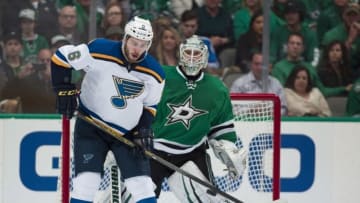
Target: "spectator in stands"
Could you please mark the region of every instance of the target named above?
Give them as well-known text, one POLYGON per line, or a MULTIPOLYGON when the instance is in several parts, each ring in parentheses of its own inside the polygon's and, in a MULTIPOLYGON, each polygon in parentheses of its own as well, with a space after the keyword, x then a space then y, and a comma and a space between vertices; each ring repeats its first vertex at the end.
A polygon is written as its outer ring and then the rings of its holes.
POLYGON ((199 26, 196 34, 200 36, 204 36, 209 37, 215 49, 217 55, 219 56, 220 52, 226 48, 232 47, 234 42, 233 21, 230 13, 221 7, 222 0, 204 0, 204 5, 197 10, 198 14, 198 20, 199 26))
POLYGON ((269 75, 264 81, 262 77, 263 73, 263 55, 259 52, 253 52, 250 68, 250 72, 242 76, 234 81, 232 85, 230 90, 231 92, 246 93, 260 93, 264 92, 263 89, 266 82, 266 93, 273 93, 280 97, 281 103, 281 111, 282 115, 285 115, 287 111, 287 105, 284 94, 283 88, 280 82, 275 78, 269 75))
POLYGON ((153 20, 152 22, 152 26, 154 35, 151 47, 150 48, 149 53, 154 53, 156 52, 156 48, 159 42, 163 27, 174 26, 171 19, 167 16, 161 16, 153 20))
POLYGON ((106 5, 104 17, 101 26, 101 35, 105 37, 105 33, 109 27, 115 26, 119 27, 123 29, 125 24, 125 20, 126 18, 123 13, 123 10, 120 3, 112 1, 113 2, 110 2, 106 5))
MULTIPOLYGON (((77 28, 81 35, 85 35, 89 33, 89 22, 90 18, 89 17, 91 2, 90 0, 74 0, 74 4, 76 8, 77 20, 77 28)), ((98 7, 96 9, 96 22, 90 22, 92 23, 96 23, 97 30, 99 29, 102 21, 103 15, 103 14, 102 10, 98 7)), ((87 35, 84 41, 89 41, 93 39, 89 39, 87 35)))
POLYGON ((331 112, 328 104, 325 98, 318 88, 314 87, 311 78, 310 73, 307 67, 299 65, 292 70, 285 84, 285 96, 287 101, 288 107, 288 116, 310 116, 327 117, 331 116, 331 112))
POLYGON ((262 10, 258 10, 258 11, 254 13, 251 19, 249 29, 245 34, 241 35, 238 41, 236 46, 236 50, 235 65, 239 67, 240 68, 242 73, 246 73, 249 72, 249 65, 251 61, 251 58, 254 52, 261 52, 262 48, 263 26, 264 18, 262 10))
POLYGON ((273 2, 271 8, 272 12, 281 20, 284 21, 285 17, 284 16, 284 9, 286 4, 288 0, 273 0, 273 2))
POLYGON ((178 64, 179 58, 179 54, 178 52, 180 43, 181 43, 180 35, 176 29, 174 27, 170 26, 165 26, 160 30, 158 42, 155 49, 156 53, 152 53, 162 66, 163 65, 175 66, 178 64))
POLYGON ((338 25, 342 23, 342 14, 347 5, 349 1, 350 0, 331 0, 333 4, 331 4, 321 12, 317 21, 317 32, 318 42, 322 42, 325 33, 338 25))
POLYGON ((123 21, 127 22, 132 15, 132 7, 131 3, 134 1, 130 0, 102 0, 102 5, 106 5, 102 7, 104 7, 112 2, 115 2, 119 3, 121 8, 122 8, 123 20, 123 21))
POLYGON ((10 32, 10 33, 4 35, 4 55, 5 59, 4 68, 6 72, 6 74, 9 80, 13 80, 16 76, 22 78, 30 74, 32 71, 26 63, 21 54, 22 54, 23 50, 23 46, 22 42, 21 35, 15 32, 10 32))
POLYGON ((335 40, 339 40, 345 43, 345 45, 349 51, 351 67, 353 72, 356 77, 360 76, 360 70, 359 66, 360 62, 359 58, 360 50, 360 10, 360 5, 353 3, 349 3, 346 7, 342 15, 343 22, 338 25, 332 29, 325 33, 322 43, 323 47, 335 40))
POLYGON ((112 26, 108 28, 105 33, 105 38, 117 41, 121 41, 123 39, 124 33, 124 29, 118 26, 112 26))
POLYGON ((55 95, 53 92, 51 84, 51 77, 50 62, 52 54, 51 49, 40 49, 38 56, 38 63, 32 64, 33 68, 35 71, 30 75, 22 79, 16 78, 8 83, 3 92, 3 98, 7 99, 7 103, 3 101, 3 105, 8 105, 8 102, 13 102, 11 103, 16 104, 15 99, 17 102, 17 107, 13 107, 13 109, 22 109, 21 113, 55 113, 55 95))
POLYGON ((85 42, 87 42, 87 36, 84 34, 81 35, 76 26, 77 24, 77 17, 76 10, 74 6, 67 5, 67 6, 62 7, 59 12, 58 21, 59 26, 56 35, 62 35, 66 37, 68 41, 72 44, 79 44, 85 42))
POLYGON ((349 116, 356 117, 360 117, 360 78, 358 78, 355 82, 350 91, 347 98, 346 111, 346 115, 349 116))
MULTIPOLYGON (((310 28, 316 32, 317 20, 320 14, 321 7, 320 9, 320 7, 321 1, 307 0, 300 0, 303 2, 305 10, 304 24, 305 24, 310 28)), ((325 1, 329 1, 331 0, 327 0, 325 1)))
POLYGON ((304 5, 298 0, 288 0, 285 6, 284 11, 284 15, 286 24, 279 26, 271 33, 271 37, 270 56, 271 63, 275 63, 285 56, 287 51, 286 48, 287 39, 291 32, 301 33, 304 39, 304 42, 306 45, 302 54, 303 57, 306 62, 311 63, 314 61, 315 65, 319 57, 315 54, 319 52, 317 38, 315 32, 302 23, 304 19, 304 5))
POLYGON ((58 14, 54 0, 10 0, 12 1, 7 1, 6 5, 4 9, 1 13, 4 19, 3 24, 6 33, 13 31, 19 31, 20 20, 18 17, 19 12, 24 9, 30 9, 34 10, 36 14, 35 16, 37 20, 36 23, 35 32, 45 37, 48 42, 53 35, 56 30, 52 29, 57 22, 57 16, 58 14))
POLYGON ((250 25, 250 21, 254 13, 255 13, 259 10, 262 10, 262 5, 261 0, 244 0, 242 3, 243 6, 234 14, 234 38, 237 39, 243 34, 247 32, 249 29, 250 25))
POLYGON ((36 18, 35 11, 31 9, 22 9, 19 14, 21 30, 23 49, 23 55, 25 62, 30 62, 36 61, 37 55, 39 51, 40 50, 44 48, 49 48, 49 46, 48 42, 45 37, 35 32, 36 18))
POLYGON ((347 49, 342 41, 335 40, 324 48, 320 62, 317 68, 318 74, 323 84, 327 87, 333 87, 346 86, 346 90, 350 92, 352 82, 354 78, 351 69, 347 49))
POLYGON ((278 79, 280 83, 284 85, 290 73, 296 65, 301 65, 307 67, 310 73, 311 78, 314 85, 319 88, 323 95, 327 97, 331 96, 335 96, 343 94, 346 90, 345 86, 329 88, 331 87, 325 87, 321 81, 317 73, 315 68, 309 63, 303 60, 302 55, 304 48, 304 41, 302 35, 297 33, 291 33, 288 39, 287 46, 287 56, 274 65, 271 73, 274 77, 278 79))
POLYGON ((190 0, 192 1, 186 0, 169 0, 169 8, 175 15, 178 19, 181 19, 184 12, 187 11, 191 10, 195 10, 202 6, 203 6, 203 4, 204 0, 190 0))
MULTIPOLYGON (((189 38, 195 34, 198 28, 198 19, 196 10, 187 10, 181 15, 180 24, 180 28, 182 40, 189 38)), ((199 36, 200 39, 204 42, 208 49, 209 53, 208 61, 208 65, 206 71, 216 74, 218 74, 220 66, 213 46, 209 38, 203 36, 199 36)))

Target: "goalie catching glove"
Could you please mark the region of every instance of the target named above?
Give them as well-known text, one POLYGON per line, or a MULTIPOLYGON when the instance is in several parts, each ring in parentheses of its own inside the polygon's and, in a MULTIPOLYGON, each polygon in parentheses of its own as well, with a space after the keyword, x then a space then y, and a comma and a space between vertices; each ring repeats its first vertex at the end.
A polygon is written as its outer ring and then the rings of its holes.
POLYGON ((55 91, 57 95, 56 104, 56 109, 58 113, 65 115, 68 119, 72 118, 77 107, 77 96, 79 92, 73 84, 68 84, 66 85, 58 86, 54 88, 55 91))
POLYGON ((246 165, 246 161, 247 157, 246 152, 243 148, 240 149, 236 147, 234 143, 226 140, 218 140, 212 139, 208 142, 212 148, 215 155, 223 164, 225 164, 228 170, 230 177, 234 178, 235 179, 239 178, 243 173, 245 171, 246 165))

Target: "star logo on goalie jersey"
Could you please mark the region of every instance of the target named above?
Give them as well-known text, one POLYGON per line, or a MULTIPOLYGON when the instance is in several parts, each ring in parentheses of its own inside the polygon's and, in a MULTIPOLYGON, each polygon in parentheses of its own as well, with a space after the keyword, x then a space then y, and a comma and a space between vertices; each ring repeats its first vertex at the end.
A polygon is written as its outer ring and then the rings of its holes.
POLYGON ((179 105, 175 104, 171 104, 169 103, 167 104, 168 106, 171 110, 171 112, 167 117, 168 120, 165 125, 170 125, 179 122, 183 124, 186 128, 187 129, 189 129, 191 122, 191 120, 197 117, 208 113, 208 111, 197 109, 192 105, 192 96, 189 96, 184 103, 179 105))
POLYGON ((144 84, 140 82, 135 81, 117 77, 113 75, 113 82, 114 80, 115 87, 119 95, 111 97, 111 101, 113 105, 117 108, 126 108, 127 104, 127 99, 133 98, 139 96, 144 90, 144 84))

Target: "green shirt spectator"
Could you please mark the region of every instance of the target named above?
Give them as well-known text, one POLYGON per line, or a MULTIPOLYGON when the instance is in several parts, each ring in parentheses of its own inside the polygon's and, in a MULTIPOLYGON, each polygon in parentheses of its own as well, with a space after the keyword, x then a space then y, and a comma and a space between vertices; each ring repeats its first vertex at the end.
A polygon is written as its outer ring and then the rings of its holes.
POLYGON ((360 61, 358 56, 360 52, 360 23, 357 21, 360 20, 360 8, 358 4, 348 4, 344 11, 342 16, 343 22, 337 26, 325 33, 322 43, 322 45, 327 45, 334 40, 338 40, 345 43, 345 45, 349 51, 351 65, 352 69, 355 74, 359 74, 359 65, 360 61))
POLYGON ((347 116, 360 117, 360 77, 354 84, 348 95, 346 107, 346 114, 347 116))
POLYGON ((329 88, 324 86, 319 77, 317 73, 315 68, 309 63, 304 61, 301 56, 304 49, 303 40, 302 35, 294 33, 289 36, 287 44, 287 56, 273 66, 272 72, 271 72, 274 77, 278 79, 281 84, 284 85, 289 75, 296 65, 301 65, 306 67, 309 71, 313 82, 316 87, 323 93, 325 97, 339 95, 346 91, 345 87, 339 87, 329 88))
MULTIPOLYGON (((241 35, 245 33, 249 30, 250 21, 253 14, 256 10, 261 9, 262 9, 261 5, 254 10, 249 9, 251 8, 244 7, 235 12, 234 17, 234 36, 237 41, 241 35)), ((270 11, 270 30, 275 30, 277 26, 283 25, 284 21, 273 13, 274 12, 270 11)))
POLYGON ((302 23, 305 14, 303 9, 303 5, 298 2, 293 0, 289 0, 286 5, 284 11, 286 24, 278 27, 271 33, 270 50, 270 59, 271 63, 275 63, 286 56, 286 45, 290 34, 295 32, 301 34, 303 38, 306 45, 304 52, 302 54, 304 60, 310 63, 317 60, 319 56, 315 56, 315 51, 317 50, 318 44, 317 38, 315 32, 306 25, 302 23))
POLYGON ((283 84, 284 85, 289 75, 296 65, 301 65, 306 67, 309 71, 311 76, 311 80, 313 81, 315 86, 318 87, 325 97, 335 96, 344 93, 345 89, 345 87, 341 87, 329 88, 324 86, 319 77, 317 73, 315 68, 310 64, 304 61, 291 61, 287 59, 283 59, 274 65, 272 72, 272 75, 279 80, 279 82, 283 84))
MULTIPOLYGON (((89 12, 91 1, 77 0, 74 3, 76 9, 77 17, 77 27, 78 31, 82 34, 88 33, 89 25, 89 12)), ((97 28, 100 28, 101 20, 102 22, 103 13, 98 9, 97 8, 96 19, 97 28)), ((92 39, 89 39, 86 41, 90 40, 92 39)))
POLYGON ((344 8, 345 4, 342 3, 347 3, 347 1, 334 1, 334 3, 320 13, 320 15, 317 21, 317 35, 319 42, 322 42, 324 36, 326 32, 330 30, 343 22, 342 19, 342 11, 344 8), (339 2, 342 4, 337 3, 335 2, 339 2))

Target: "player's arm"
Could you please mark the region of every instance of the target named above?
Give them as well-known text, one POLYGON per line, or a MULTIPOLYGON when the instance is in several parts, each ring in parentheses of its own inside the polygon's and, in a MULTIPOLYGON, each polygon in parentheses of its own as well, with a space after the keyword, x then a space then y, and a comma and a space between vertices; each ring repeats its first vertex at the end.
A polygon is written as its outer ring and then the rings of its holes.
POLYGON ((160 101, 165 82, 165 75, 162 68, 159 64, 154 62, 153 65, 154 67, 151 69, 146 69, 148 70, 143 72, 148 76, 146 81, 144 81, 145 85, 145 94, 147 95, 143 102, 144 106, 143 111, 137 126, 136 126, 132 132, 135 137, 135 140, 138 144, 146 149, 153 149, 153 132, 151 128, 152 123, 155 117, 157 109, 157 105, 160 101))
POLYGON ((246 167, 246 152, 243 148, 239 148, 234 144, 237 139, 234 127, 232 107, 230 97, 227 91, 225 91, 224 96, 223 102, 218 110, 218 111, 223 113, 216 114, 218 115, 214 120, 214 125, 211 129, 209 136, 209 143, 213 150, 215 156, 227 166, 230 176, 234 178, 238 178, 244 171, 246 167))
POLYGON ((52 57, 51 62, 51 68, 52 82, 53 88, 57 95, 56 106, 57 112, 64 115, 68 118, 72 117, 77 107, 77 98, 78 92, 74 84, 71 83, 71 77, 72 69, 80 70, 88 66, 92 61, 88 47, 84 44, 77 46, 71 45, 67 45, 60 47, 52 57))

